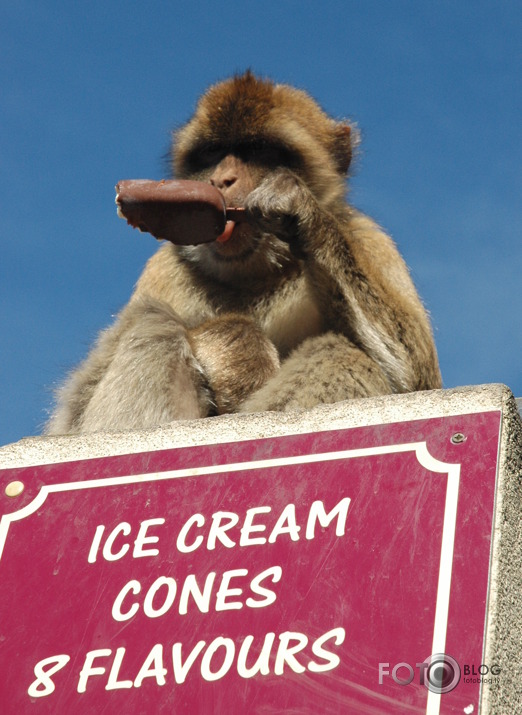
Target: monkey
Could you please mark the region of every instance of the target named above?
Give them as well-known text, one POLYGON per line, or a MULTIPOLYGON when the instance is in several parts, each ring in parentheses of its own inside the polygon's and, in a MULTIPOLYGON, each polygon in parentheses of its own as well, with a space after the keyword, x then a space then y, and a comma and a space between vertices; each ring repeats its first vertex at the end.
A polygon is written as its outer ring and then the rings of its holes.
POLYGON ((302 410, 344 400, 440 388, 441 378, 429 317, 417 293, 405 263, 392 239, 370 218, 348 203, 346 181, 360 137, 355 123, 330 117, 306 91, 257 76, 250 70, 214 84, 199 100, 190 121, 173 132, 171 159, 173 177, 208 182, 222 191, 227 207, 244 207, 248 220, 234 225, 229 241, 185 246, 164 242, 147 263, 128 302, 111 326, 102 332, 87 357, 58 390, 57 403, 45 430, 48 435, 148 428, 183 419, 195 419, 229 413, 302 410))

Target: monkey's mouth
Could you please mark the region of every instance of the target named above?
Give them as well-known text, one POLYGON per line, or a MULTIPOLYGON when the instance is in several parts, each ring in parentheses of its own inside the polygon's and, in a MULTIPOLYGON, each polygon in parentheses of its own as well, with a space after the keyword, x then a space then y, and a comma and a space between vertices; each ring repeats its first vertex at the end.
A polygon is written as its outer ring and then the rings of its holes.
POLYGON ((221 243, 225 243, 230 240, 234 231, 236 224, 236 222, 232 220, 227 220, 225 226, 225 228, 222 234, 216 238, 216 242, 217 241, 221 243))
POLYGON ((227 220, 223 233, 213 242, 205 244, 218 260, 244 260, 245 257, 253 252, 257 243, 255 239, 253 228, 247 221, 241 221, 227 220))
MULTIPOLYGON (((251 232, 249 227, 247 215, 243 206, 244 202, 243 197, 236 197, 234 202, 230 205, 227 205, 225 211, 225 225, 222 233, 215 239, 218 243, 223 244, 227 243, 233 236, 236 240, 240 235, 246 235, 251 232), (239 224, 238 230, 235 230, 237 225, 239 224)), ((222 201, 225 201, 224 196, 222 201)))

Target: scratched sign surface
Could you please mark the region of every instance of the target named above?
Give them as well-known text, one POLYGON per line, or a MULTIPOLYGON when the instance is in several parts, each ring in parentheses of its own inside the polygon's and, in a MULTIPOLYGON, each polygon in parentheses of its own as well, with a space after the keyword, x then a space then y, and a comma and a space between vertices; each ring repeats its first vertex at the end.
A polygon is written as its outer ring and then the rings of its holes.
POLYGON ((479 702, 479 683, 456 675, 449 689, 426 676, 430 656, 447 653, 459 664, 482 664, 500 417, 499 411, 420 421, 167 450, 0 471, 0 700, 2 713, 174 713, 178 715, 248 713, 344 714, 460 713, 479 702), (18 497, 5 495, 13 481, 25 485, 18 497))

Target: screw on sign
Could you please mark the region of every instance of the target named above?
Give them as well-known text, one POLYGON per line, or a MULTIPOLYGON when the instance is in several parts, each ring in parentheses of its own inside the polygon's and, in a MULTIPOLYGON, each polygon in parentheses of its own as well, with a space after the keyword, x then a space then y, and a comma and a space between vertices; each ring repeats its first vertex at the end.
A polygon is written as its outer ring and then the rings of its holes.
MULTIPOLYGON (((412 712, 446 715, 479 705, 480 685, 463 678, 448 692, 443 676, 438 692, 425 684, 436 682, 439 664, 432 662, 418 678, 416 664, 449 652, 457 663, 482 663, 499 425, 499 413, 492 412, 373 427, 328 431, 105 458, 0 472, 2 518, 0 522, 0 648, 2 713, 174 712, 178 714, 293 712, 332 715, 369 712, 396 715, 412 712), (396 683, 392 676, 395 665, 407 663, 416 670, 409 684, 396 683), (466 595, 472 589, 476 605, 470 610, 466 595), (451 438, 459 432, 467 437, 457 445, 451 438), (481 520, 470 518, 480 510, 481 520)), ((398 668, 394 674, 404 681, 410 671, 398 668)))

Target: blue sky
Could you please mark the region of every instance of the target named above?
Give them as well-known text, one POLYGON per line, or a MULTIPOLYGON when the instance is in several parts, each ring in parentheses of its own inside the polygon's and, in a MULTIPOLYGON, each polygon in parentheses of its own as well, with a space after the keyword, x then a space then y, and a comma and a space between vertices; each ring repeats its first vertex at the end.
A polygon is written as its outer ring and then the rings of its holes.
POLYGON ((522 5, 516 0, 439 0, 279 1, 173 2, 119 0, 79 2, 15 0, 0 7, 0 188, 2 200, 0 275, 0 445, 40 432, 57 383, 85 354, 96 334, 125 303, 144 263, 157 247, 154 238, 131 230, 115 215, 114 184, 122 178, 161 178, 168 175, 164 159, 171 130, 188 119, 199 94, 211 83, 250 66, 257 73, 307 89, 331 115, 356 120, 363 134, 362 150, 351 181, 351 202, 377 219, 396 239, 432 318, 445 387, 501 381, 522 397, 522 309, 520 291, 522 267, 522 5))

